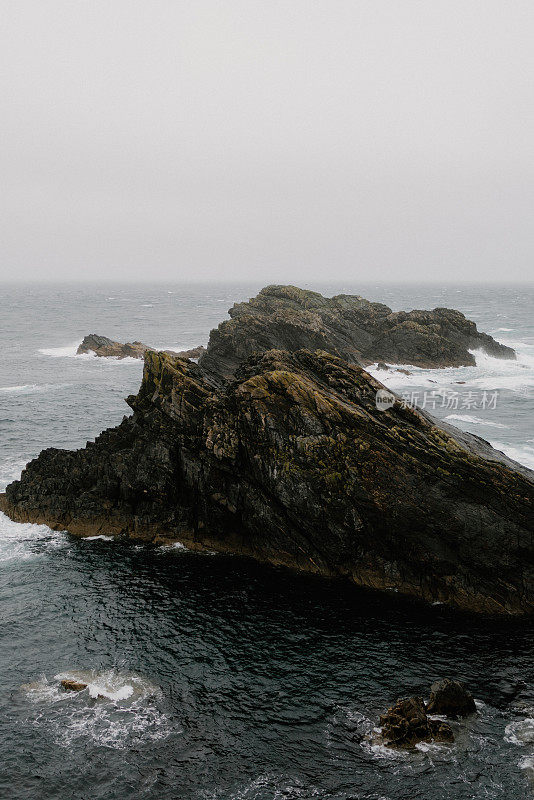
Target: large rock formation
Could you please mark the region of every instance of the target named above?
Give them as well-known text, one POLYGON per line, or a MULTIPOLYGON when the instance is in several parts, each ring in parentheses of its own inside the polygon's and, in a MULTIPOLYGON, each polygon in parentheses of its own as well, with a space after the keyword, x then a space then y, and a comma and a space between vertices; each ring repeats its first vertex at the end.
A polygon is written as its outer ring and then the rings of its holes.
MULTIPOLYGON (((155 352, 155 349, 138 341, 123 343, 112 340, 107 337, 94 334, 86 335, 77 350, 77 355, 92 353, 97 356, 102 357, 113 357, 121 359, 128 357, 142 359, 147 351, 151 351, 155 352)), ((163 351, 171 355, 189 358, 198 358, 206 351, 202 345, 189 350, 176 352, 167 350, 163 351)))
POLYGON ((394 312, 384 304, 369 301, 359 296, 341 295, 330 298, 292 286, 268 286, 247 302, 235 304, 229 311, 231 319, 220 324, 211 334, 207 351, 201 358, 202 365, 213 374, 225 378, 232 375, 243 360, 254 353, 272 349, 297 350, 303 348, 312 350, 321 349, 340 356, 349 362, 365 366, 377 361, 412 364, 425 368, 474 365, 476 360, 470 350, 480 349, 497 358, 515 358, 514 350, 497 342, 490 336, 478 331, 475 323, 467 319, 461 312, 445 308, 437 308, 431 311, 394 312))
POLYGON ((1 508, 15 520, 41 522, 82 535, 105 533, 154 541, 181 540, 192 546, 251 555, 258 559, 329 576, 342 576, 362 586, 392 591, 479 612, 526 614, 534 609, 534 474, 493 450, 487 443, 396 402, 384 412, 376 408, 376 391, 384 387, 361 368, 324 351, 290 353, 273 350, 251 358, 237 370, 235 381, 222 385, 193 362, 148 350, 140 392, 127 400, 135 413, 79 451, 44 450, 0 498, 1 508))
POLYGON ((445 722, 438 720, 433 720, 428 717, 426 708, 423 699, 419 697, 413 697, 406 699, 400 699, 385 714, 380 717, 380 722, 383 740, 387 746, 400 747, 412 747, 419 742, 454 742, 454 736, 451 727, 445 722))

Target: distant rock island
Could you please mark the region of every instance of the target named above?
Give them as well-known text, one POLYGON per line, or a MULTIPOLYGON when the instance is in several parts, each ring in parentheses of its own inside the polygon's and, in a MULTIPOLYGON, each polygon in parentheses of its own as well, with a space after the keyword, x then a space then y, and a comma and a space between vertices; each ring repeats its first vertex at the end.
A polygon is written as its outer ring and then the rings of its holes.
MULTIPOLYGON (((426 311, 394 312, 384 304, 371 302, 359 296, 343 295, 327 298, 318 293, 291 286, 268 286, 247 302, 238 303, 229 310, 231 319, 223 322, 211 332, 207 350, 202 346, 181 352, 163 351, 178 356, 201 359, 202 366, 214 376, 223 379, 230 378, 243 360, 256 353, 271 349, 282 349, 292 352, 299 349, 322 350, 338 355, 350 363, 366 366, 376 362, 401 363, 427 368, 473 366, 476 362, 471 350, 480 350, 496 358, 515 359, 515 351, 477 330, 477 326, 459 311, 443 308, 426 311)), ((93 352, 98 356, 143 358, 146 351, 154 349, 138 341, 122 344, 96 334, 87 335, 77 350, 78 354, 93 352)))
MULTIPOLYGON (((130 342, 124 344, 110 339, 107 337, 95 334, 86 335, 77 350, 77 355, 92 353, 97 356, 102 357, 113 357, 121 359, 129 357, 133 358, 142 359, 147 351, 151 351, 155 352, 155 349, 138 341, 130 342)), ((192 349, 183 351, 162 351, 171 355, 188 358, 198 358, 206 350, 202 345, 192 349)))
POLYGON ((489 335, 478 331, 475 323, 469 320, 459 311, 443 308, 426 311, 393 312, 388 306, 353 295, 343 295, 327 298, 318 293, 291 286, 268 286, 247 302, 238 303, 229 310, 231 319, 223 322, 211 332, 207 351, 201 356, 201 363, 209 372, 222 378, 229 378, 247 356, 270 349, 283 349, 291 352, 303 348, 314 350, 320 349, 339 356, 348 362, 364 366, 381 361, 397 364, 408 364, 425 368, 472 366, 477 362, 470 350, 480 350, 496 358, 515 359, 516 355, 513 349, 497 342, 489 335))
MULTIPOLYGON (((363 586, 489 614, 530 614, 534 609, 534 473, 493 450, 488 443, 404 405, 395 395, 387 410, 377 409, 376 394, 384 386, 353 361, 362 357, 346 322, 356 318, 359 300, 330 300, 289 287, 266 288, 253 302, 234 307, 234 318, 211 334, 209 348, 198 365, 186 359, 146 349, 141 391, 127 400, 134 413, 78 451, 45 449, 0 496, 0 507, 15 521, 42 523, 83 536, 102 533, 154 542, 181 541, 193 548, 248 555, 262 561, 347 580, 363 586), (316 348, 293 351, 300 337, 316 348), (283 310, 278 315, 274 298, 281 297, 283 310), (257 300, 263 313, 248 313, 257 300), (287 349, 272 349, 273 338, 287 349)), ((477 341, 499 353, 501 347, 458 314, 458 327, 470 332, 460 343, 448 347, 461 360, 462 347, 477 341)), ((412 320, 408 325, 408 340, 425 343, 426 336, 412 320)), ((405 361, 402 335, 391 335, 405 361)), ((446 337, 432 331, 429 338, 441 347, 446 337)), ((457 312, 441 312, 437 316, 451 320, 457 312)), ((392 316, 381 309, 377 314, 382 321, 392 316)), ((430 350, 423 351, 420 359, 426 363, 430 350)))

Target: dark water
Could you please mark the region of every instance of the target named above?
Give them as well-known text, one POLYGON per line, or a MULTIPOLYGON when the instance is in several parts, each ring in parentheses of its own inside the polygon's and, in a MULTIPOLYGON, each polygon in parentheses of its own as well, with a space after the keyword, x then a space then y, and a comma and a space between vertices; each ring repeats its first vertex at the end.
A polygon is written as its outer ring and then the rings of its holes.
MULTIPOLYGON (((534 790, 534 665, 532 628, 524 623, 485 621, 366 592, 234 558, 194 554, 183 549, 128 546, 105 540, 77 540, 42 526, 17 525, 0 516, 0 797, 12 799, 113 800, 139 799, 262 800, 305 798, 396 800, 466 798, 525 798, 534 790), (427 692, 432 680, 449 675, 467 680, 479 704, 479 715, 454 725, 456 744, 426 747, 398 755, 372 742, 378 715, 400 695, 427 692), (60 677, 81 677, 90 687, 76 696, 58 691, 60 677)), ((142 364, 72 356, 74 343, 92 330, 122 340, 137 338, 157 346, 188 346, 202 342, 233 300, 247 297, 259 287, 171 287, 149 287, 3 288, 0 339, 0 487, 18 474, 25 461, 45 446, 78 447, 129 412, 122 398, 138 387, 142 364)), ((532 289, 455 289, 334 286, 331 291, 356 291, 396 307, 451 305, 464 309, 488 331, 509 328, 495 336, 520 346, 518 365, 487 362, 461 372, 467 387, 496 386, 503 393, 502 402, 493 412, 457 412, 480 420, 461 424, 486 436, 494 425, 502 444, 528 464, 532 447, 532 289)), ((424 386, 432 373, 417 370, 405 383, 424 386)), ((457 371, 440 371, 439 380, 450 385, 457 371)))

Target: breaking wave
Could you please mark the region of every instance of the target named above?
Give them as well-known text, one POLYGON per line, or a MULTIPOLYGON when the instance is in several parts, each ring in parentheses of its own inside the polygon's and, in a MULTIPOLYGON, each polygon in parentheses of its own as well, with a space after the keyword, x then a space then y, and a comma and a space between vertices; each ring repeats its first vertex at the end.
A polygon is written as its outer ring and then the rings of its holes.
POLYGON ((36 710, 29 713, 28 724, 44 729, 51 735, 58 746, 70 747, 79 740, 89 740, 93 743, 104 747, 120 749, 134 746, 143 742, 164 739, 169 735, 171 728, 168 717, 160 708, 162 697, 161 689, 147 679, 137 674, 112 669, 102 670, 73 670, 57 673, 50 682, 45 675, 20 687, 21 693, 36 710), (65 691, 60 685, 65 678, 88 684, 85 690, 77 692, 65 691))

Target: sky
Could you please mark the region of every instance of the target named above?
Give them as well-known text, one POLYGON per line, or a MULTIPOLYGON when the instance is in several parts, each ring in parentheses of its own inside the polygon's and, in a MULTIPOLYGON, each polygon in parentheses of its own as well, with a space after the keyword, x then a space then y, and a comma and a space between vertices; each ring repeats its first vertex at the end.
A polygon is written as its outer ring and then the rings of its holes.
POLYGON ((2 107, 0 150, 0 280, 195 280, 292 282, 327 279, 389 281, 526 281, 534 278, 534 4, 529 0, 119 0, 3 0, 0 13, 0 75, 2 107))

